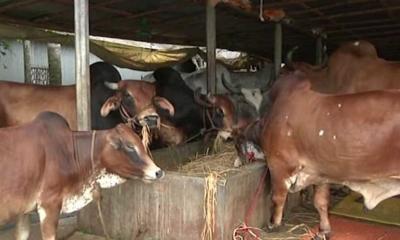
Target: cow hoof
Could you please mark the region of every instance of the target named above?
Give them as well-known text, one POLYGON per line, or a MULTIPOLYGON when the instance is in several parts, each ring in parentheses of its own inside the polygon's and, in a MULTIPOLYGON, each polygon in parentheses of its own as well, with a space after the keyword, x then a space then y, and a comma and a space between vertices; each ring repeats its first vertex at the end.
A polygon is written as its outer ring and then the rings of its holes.
POLYGON ((320 232, 316 234, 312 239, 313 240, 328 240, 330 239, 329 234, 330 233, 324 233, 320 232))
POLYGON ((281 225, 273 224, 272 225, 271 223, 267 225, 267 227, 270 233, 271 232, 280 232, 281 228, 281 225))

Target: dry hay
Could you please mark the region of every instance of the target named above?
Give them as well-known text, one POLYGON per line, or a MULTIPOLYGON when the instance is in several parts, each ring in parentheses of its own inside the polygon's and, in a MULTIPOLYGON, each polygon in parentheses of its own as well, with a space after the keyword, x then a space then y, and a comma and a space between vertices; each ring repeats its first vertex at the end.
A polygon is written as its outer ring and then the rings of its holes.
POLYGON ((192 176, 206 177, 211 173, 216 173, 221 176, 218 177, 224 177, 228 172, 239 171, 241 170, 233 167, 234 161, 237 156, 236 152, 232 144, 224 144, 217 153, 214 153, 209 150, 203 155, 197 155, 192 158, 188 163, 179 167, 178 171, 186 174, 192 176))
POLYGON ((318 224, 318 217, 315 213, 303 212, 292 212, 289 219, 284 220, 284 222, 282 226, 278 232, 269 232, 269 230, 266 230, 252 227, 248 227, 244 225, 243 229, 239 228, 235 229, 233 236, 233 240, 289 240, 312 239, 316 233, 311 229, 314 225, 318 224))

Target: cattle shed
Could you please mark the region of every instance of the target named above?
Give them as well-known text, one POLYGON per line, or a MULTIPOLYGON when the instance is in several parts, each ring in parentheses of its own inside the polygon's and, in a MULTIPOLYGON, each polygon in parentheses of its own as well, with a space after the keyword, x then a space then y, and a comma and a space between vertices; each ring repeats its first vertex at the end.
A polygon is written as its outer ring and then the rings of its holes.
MULTIPOLYGON (((78 70, 77 81, 77 96, 84 104, 78 104, 78 109, 82 108, 80 117, 82 129, 87 129, 88 111, 85 107, 88 100, 87 65, 86 55, 88 50, 87 33, 96 36, 148 42, 208 47, 207 58, 210 63, 215 62, 215 48, 246 52, 252 55, 272 60, 279 69, 286 53, 298 45, 295 56, 296 60, 317 64, 321 63, 324 53, 328 54, 343 42, 363 39, 371 42, 376 46, 379 56, 385 59, 399 61, 400 47, 397 43, 400 38, 400 1, 392 0, 207 0, 74 0, 37 0, 0 0, 0 20, 5 23, 14 25, 16 29, 20 26, 71 33, 76 29, 78 43, 76 50, 81 63, 77 65, 78 70), (80 18, 82 28, 74 26, 80 18), (85 15, 86 6, 90 15, 85 15)), ((204 218, 210 214, 204 206, 207 199, 209 175, 199 176, 180 172, 180 166, 194 156, 203 154, 207 155, 211 148, 196 142, 184 146, 159 150, 153 153, 157 164, 168 171, 167 176, 160 182, 150 185, 134 181, 104 192, 102 202, 107 231, 115 239, 232 239, 232 231, 246 217, 247 209, 252 203, 252 195, 265 168, 264 162, 245 166, 239 170, 233 170, 216 181, 215 186, 215 215, 212 219, 215 229, 208 227, 204 218), (213 233, 207 236, 208 229, 213 233)), ((97 212, 96 205, 92 204, 79 213, 79 230, 100 235, 104 235, 97 212)), ((256 226, 265 226, 270 215, 270 188, 266 187, 261 191, 257 207, 249 223, 256 226)), ((289 200, 289 208, 299 205, 299 195, 294 195, 289 200)), ((214 70, 213 64, 209 64, 209 82, 215 82, 212 76, 214 70)), ((22 36, 21 39, 40 40, 40 36, 22 36)))

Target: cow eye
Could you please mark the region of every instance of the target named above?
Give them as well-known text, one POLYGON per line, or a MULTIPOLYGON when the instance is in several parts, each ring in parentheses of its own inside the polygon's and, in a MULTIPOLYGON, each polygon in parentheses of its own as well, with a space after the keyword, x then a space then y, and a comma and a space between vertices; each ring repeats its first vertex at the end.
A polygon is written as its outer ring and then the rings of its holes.
POLYGON ((131 94, 129 92, 125 92, 124 94, 124 98, 125 97, 128 99, 132 99, 133 98, 131 94))
POLYGON ((224 116, 224 114, 222 110, 223 109, 217 108, 216 109, 216 113, 221 116, 224 116))
POLYGON ((136 151, 135 147, 131 144, 125 144, 125 147, 127 151, 131 152, 136 151))

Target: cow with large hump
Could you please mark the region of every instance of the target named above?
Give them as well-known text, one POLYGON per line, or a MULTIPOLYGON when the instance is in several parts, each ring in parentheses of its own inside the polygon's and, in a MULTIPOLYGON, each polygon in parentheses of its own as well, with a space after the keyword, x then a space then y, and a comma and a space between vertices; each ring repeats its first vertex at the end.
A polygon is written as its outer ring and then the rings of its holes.
MULTIPOLYGON (((288 64, 291 69, 285 68, 280 72, 289 73, 295 70, 300 71, 307 75, 313 90, 323 93, 340 94, 363 92, 373 90, 392 89, 396 89, 400 88, 400 63, 388 61, 378 57, 375 47, 370 42, 363 40, 344 43, 328 57, 327 65, 315 66, 302 62, 291 62, 290 52, 288 55, 288 64)), ((253 137, 240 131, 236 131, 235 136, 237 144, 237 148, 241 161, 246 161, 244 149, 244 143, 249 141, 245 139, 253 137)), ((263 100, 265 102, 266 110, 270 108, 272 104, 271 95, 268 91, 263 100)), ((240 160, 237 165, 241 165, 240 160)))
POLYGON ((343 184, 363 195, 365 206, 370 210, 382 201, 393 196, 400 194, 400 160, 398 156, 400 136, 399 128, 400 116, 400 90, 386 90, 340 95, 334 95, 322 94, 311 89, 312 85, 306 74, 299 71, 291 73, 281 76, 272 89, 274 101, 273 107, 264 120, 264 126, 261 135, 261 145, 267 158, 267 163, 271 173, 272 189, 272 197, 274 208, 272 227, 281 225, 284 204, 288 191, 293 192, 298 191, 310 185, 315 185, 314 204, 320 215, 320 236, 327 235, 331 232, 328 216, 329 188, 329 183, 343 184))
MULTIPOLYGON (((120 76, 114 67, 106 63, 96 64, 91 65, 91 71, 92 75, 91 79, 92 85, 91 93, 92 99, 92 120, 94 124, 94 129, 105 129, 114 127, 116 124, 124 122, 124 118, 119 114, 115 114, 111 115, 113 111, 123 110, 127 119, 138 125, 148 125, 152 126, 156 125, 154 119, 158 119, 157 108, 164 108, 169 112, 173 113, 173 107, 166 99, 155 97, 155 90, 154 85, 132 80, 127 80, 119 81, 120 76)), ((75 85, 65 86, 48 86, 1 81, 0 84, 0 127, 19 125, 31 121, 39 112, 46 111, 52 111, 60 114, 66 118, 72 129, 77 129, 76 116, 76 94, 75 85)))
POLYGON ((17 218, 16 239, 25 240, 29 239, 29 212, 37 210, 40 220, 42 239, 49 240, 55 240, 58 221, 60 213, 67 213, 78 210, 91 201, 96 187, 107 187, 122 183, 125 179, 138 178, 148 182, 160 179, 165 174, 152 160, 142 143, 138 135, 131 130, 129 126, 121 123, 114 128, 106 130, 77 132, 71 131, 66 120, 58 114, 50 112, 42 112, 32 121, 19 126, 0 129, 1 152, 0 157, 0 167, 3 172, 0 187, 0 225, 17 218), (104 176, 109 173, 116 174, 112 183, 104 180, 104 176), (24 147, 17 149, 16 143, 24 147))
MULTIPOLYGON (((202 129, 211 127, 219 130, 219 133, 225 138, 229 138, 235 125, 242 124, 252 113, 248 103, 246 107, 240 107, 242 113, 238 114, 238 108, 231 98, 221 94, 212 96, 207 94, 207 96, 200 94, 199 89, 195 91, 188 87, 182 79, 180 73, 170 67, 166 67, 155 70, 154 74, 156 81, 156 94, 169 100, 174 106, 176 111, 174 117, 159 111, 162 120, 167 121, 169 124, 161 124, 161 129, 165 128, 179 130, 179 132, 175 131, 170 131, 171 135, 181 134, 180 140, 187 140, 202 133, 202 129), (207 111, 215 109, 215 114, 208 114, 207 111)), ((242 102, 241 105, 246 104, 242 102)))

